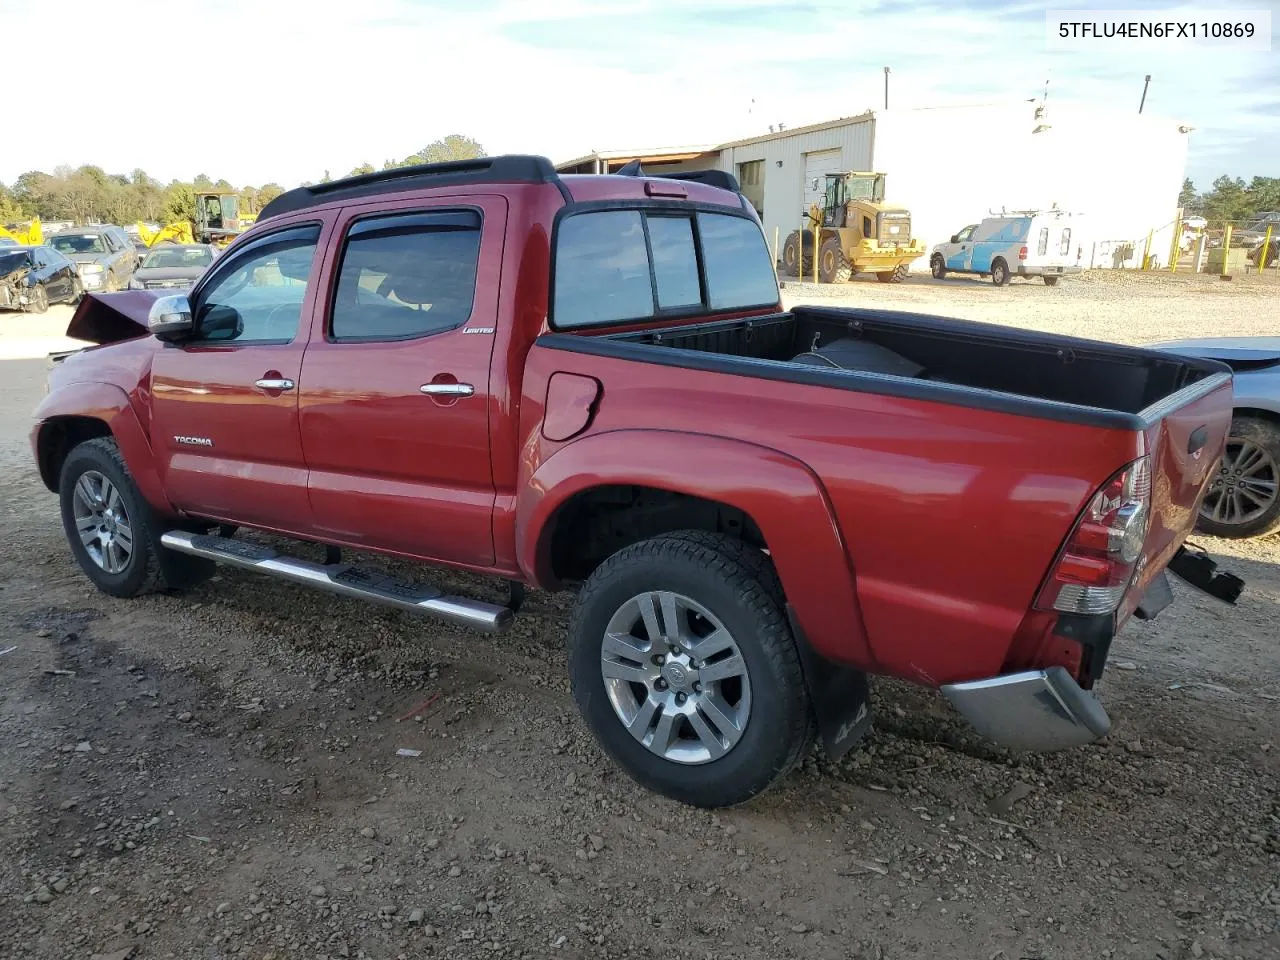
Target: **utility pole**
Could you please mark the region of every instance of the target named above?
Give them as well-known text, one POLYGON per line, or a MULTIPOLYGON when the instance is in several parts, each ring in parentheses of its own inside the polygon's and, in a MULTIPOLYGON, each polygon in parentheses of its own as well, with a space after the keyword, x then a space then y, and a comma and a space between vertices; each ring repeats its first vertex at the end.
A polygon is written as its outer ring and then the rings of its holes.
POLYGON ((1143 112, 1144 107, 1149 85, 1151 79, 1151 75, 1145 75, 1144 82, 1144 86, 1139 108, 1139 115, 1143 112))
POLYGON ((887 110, 889 106, 889 83, 890 67, 888 66, 883 67, 884 73, 884 108, 887 110))

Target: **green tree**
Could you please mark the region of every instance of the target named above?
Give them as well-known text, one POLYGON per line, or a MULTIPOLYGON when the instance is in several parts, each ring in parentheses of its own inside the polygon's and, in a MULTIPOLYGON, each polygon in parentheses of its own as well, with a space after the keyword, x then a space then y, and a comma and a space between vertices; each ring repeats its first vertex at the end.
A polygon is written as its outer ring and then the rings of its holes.
POLYGON ((1196 204, 1197 198, 1197 193, 1193 181, 1189 178, 1185 178, 1184 183, 1178 197, 1178 205, 1188 211, 1196 204))
POLYGON ((375 172, 375 169, 373 165, 368 163, 364 163, 352 169, 346 176, 354 176, 370 174, 375 172))
POLYGON ((23 208, 9 188, 0 183, 0 225, 20 220, 23 215, 23 208))
POLYGON ((1251 203, 1243 179, 1222 175, 1214 181, 1211 190, 1202 196, 1204 214, 1208 219, 1216 221, 1236 221, 1246 218, 1251 211, 1251 203))
POLYGON ((395 164, 389 164, 387 168, 428 163, 473 159, 485 156, 486 152, 481 144, 473 138, 459 134, 451 134, 429 144, 418 152, 395 164))
POLYGON ((1252 209, 1251 213, 1257 213, 1265 211, 1280 211, 1280 178, 1254 176, 1248 186, 1247 191, 1252 209))
POLYGON ((194 220, 196 211, 195 187, 191 184, 174 181, 166 188, 161 209, 161 217, 166 223, 182 220, 194 220))
POLYGON ((259 188, 258 192, 259 210, 271 201, 285 192, 283 187, 276 183, 272 182, 266 184, 259 188))

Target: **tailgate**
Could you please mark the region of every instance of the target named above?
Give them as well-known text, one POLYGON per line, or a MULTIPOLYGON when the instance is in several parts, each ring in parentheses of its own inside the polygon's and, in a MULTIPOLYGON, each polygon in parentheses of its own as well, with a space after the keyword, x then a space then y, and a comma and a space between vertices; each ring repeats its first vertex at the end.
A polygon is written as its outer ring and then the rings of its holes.
POLYGON ((1230 373, 1213 373, 1173 394, 1141 413, 1150 422, 1144 433, 1151 464, 1151 518, 1139 571, 1120 611, 1120 622, 1132 614, 1148 586, 1167 566, 1194 527, 1203 497, 1217 472, 1232 420, 1233 398, 1232 379, 1230 373))

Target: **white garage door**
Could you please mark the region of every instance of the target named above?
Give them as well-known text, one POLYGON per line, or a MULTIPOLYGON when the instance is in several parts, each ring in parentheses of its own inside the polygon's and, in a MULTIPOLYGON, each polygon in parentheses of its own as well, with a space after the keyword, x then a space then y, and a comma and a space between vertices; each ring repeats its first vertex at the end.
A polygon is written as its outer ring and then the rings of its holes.
POLYGON ((804 210, 807 211, 813 203, 822 204, 825 195, 826 183, 826 174, 844 172, 842 168, 842 149, 837 149, 814 152, 805 154, 805 175, 803 199, 804 210))

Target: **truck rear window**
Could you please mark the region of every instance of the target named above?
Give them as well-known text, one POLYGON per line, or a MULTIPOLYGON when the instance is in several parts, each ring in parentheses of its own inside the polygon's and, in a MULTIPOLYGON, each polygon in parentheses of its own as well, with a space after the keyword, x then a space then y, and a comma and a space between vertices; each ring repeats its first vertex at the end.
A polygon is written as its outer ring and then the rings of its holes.
POLYGON ((557 230, 552 325, 559 329, 776 305, 779 300, 777 282, 759 224, 747 217, 703 211, 685 211, 665 209, 591 210, 564 217, 557 230))

